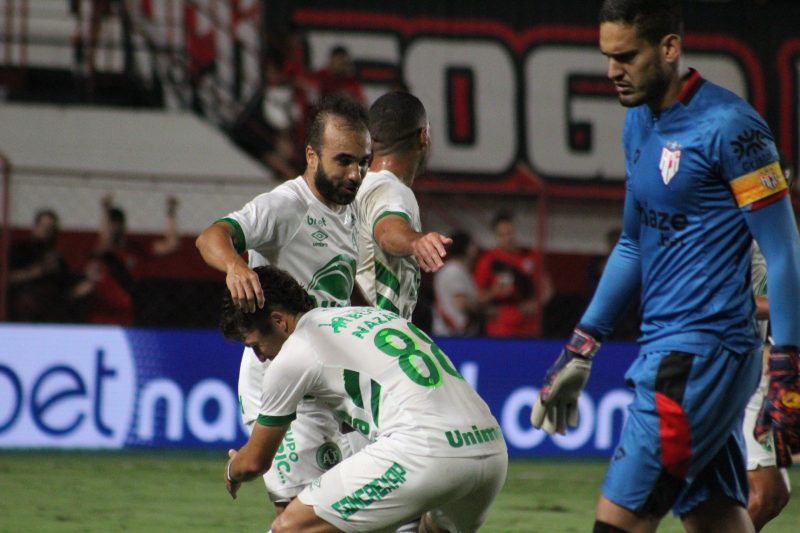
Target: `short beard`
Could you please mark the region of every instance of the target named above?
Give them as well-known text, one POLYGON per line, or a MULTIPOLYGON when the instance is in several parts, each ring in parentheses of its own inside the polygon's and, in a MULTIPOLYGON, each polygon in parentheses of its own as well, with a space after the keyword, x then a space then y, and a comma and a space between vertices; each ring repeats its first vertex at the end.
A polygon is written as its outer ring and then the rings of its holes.
POLYGON ((314 175, 314 182, 317 189, 322 196, 329 201, 341 205, 346 205, 351 203, 355 199, 355 195, 350 195, 348 191, 340 191, 324 170, 320 161, 314 175))
POLYGON ((649 89, 649 93, 646 97, 645 103, 652 109, 659 111, 664 99, 665 95, 669 89, 671 78, 670 72, 662 67, 664 65, 659 65, 659 69, 657 75, 653 80, 649 89))

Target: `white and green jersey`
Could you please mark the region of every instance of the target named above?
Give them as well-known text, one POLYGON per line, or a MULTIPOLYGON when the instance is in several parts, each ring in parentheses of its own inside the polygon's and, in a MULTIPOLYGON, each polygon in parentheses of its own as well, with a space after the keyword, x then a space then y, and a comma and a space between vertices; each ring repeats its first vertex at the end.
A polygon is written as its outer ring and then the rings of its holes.
MULTIPOLYGON (((754 240, 751 246, 751 281, 753 288, 753 292, 754 296, 767 297, 767 268, 766 261, 757 244, 754 240)), ((758 320, 758 327, 762 340, 767 340, 768 328, 769 320, 758 320)))
POLYGON ((293 276, 322 307, 349 305, 355 278, 357 253, 355 208, 351 204, 335 210, 329 208, 314 196, 304 178, 300 176, 284 183, 267 193, 259 195, 239 210, 222 219, 233 227, 236 235, 237 252, 249 251, 248 265, 252 268, 267 264, 283 269, 293 276))
POLYGON ((486 455, 506 450, 499 425, 486 404, 460 374, 449 359, 427 334, 395 313, 372 307, 348 307, 344 308, 317 308, 302 316, 293 333, 264 373, 262 404, 257 422, 263 425, 284 425, 294 420, 298 405, 304 397, 313 396, 316 404, 326 406, 337 417, 373 441, 380 440, 403 453, 439 457, 466 457, 486 455))
POLYGON ((414 256, 399 257, 386 254, 377 244, 374 239, 374 226, 379 220, 388 215, 398 215, 406 219, 415 231, 421 231, 421 224, 418 203, 411 189, 392 173, 385 171, 367 173, 357 194, 356 201, 359 216, 358 227, 358 247, 359 253, 357 279, 359 285, 372 305, 395 312, 405 318, 410 319, 417 301, 420 279, 420 270, 414 256))

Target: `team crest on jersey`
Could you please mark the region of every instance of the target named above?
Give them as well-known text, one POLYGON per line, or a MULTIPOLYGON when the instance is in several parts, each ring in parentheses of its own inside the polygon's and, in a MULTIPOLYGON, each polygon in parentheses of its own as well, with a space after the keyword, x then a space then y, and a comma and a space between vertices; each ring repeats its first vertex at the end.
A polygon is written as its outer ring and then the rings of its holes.
POLYGON ((681 150, 682 146, 678 143, 674 141, 668 141, 662 149, 661 158, 659 164, 659 168, 664 184, 668 185, 677 172, 680 164, 681 150))

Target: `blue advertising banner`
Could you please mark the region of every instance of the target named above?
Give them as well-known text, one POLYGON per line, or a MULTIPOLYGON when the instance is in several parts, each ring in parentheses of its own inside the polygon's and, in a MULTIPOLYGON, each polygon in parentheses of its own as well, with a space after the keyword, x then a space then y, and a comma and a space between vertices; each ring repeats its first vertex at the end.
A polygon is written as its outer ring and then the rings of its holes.
MULTIPOLYGON (((236 389, 242 345, 226 341, 217 331, 180 331, 126 329, 117 327, 0 325, 0 448, 103 448, 148 447, 215 448, 242 446, 248 434, 241 424, 236 389)), ((500 422, 512 456, 609 456, 617 440, 631 395, 624 385, 623 375, 638 350, 633 343, 608 343, 600 352, 588 385, 580 400, 580 425, 563 436, 552 437, 529 426, 530 410, 545 372, 564 344, 558 341, 466 339, 449 338, 437 341, 468 381, 477 389, 500 422)))

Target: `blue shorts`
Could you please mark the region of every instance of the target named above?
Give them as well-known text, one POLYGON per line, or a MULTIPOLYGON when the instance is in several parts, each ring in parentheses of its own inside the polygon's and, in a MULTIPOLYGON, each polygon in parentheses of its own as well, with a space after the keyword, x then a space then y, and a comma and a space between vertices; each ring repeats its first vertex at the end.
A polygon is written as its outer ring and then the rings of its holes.
POLYGON ((626 374, 626 382, 634 389, 634 399, 628 408, 626 421, 619 444, 611 461, 602 489, 603 495, 613 502, 634 512, 661 517, 671 509, 677 516, 683 516, 714 493, 723 494, 745 506, 747 502, 747 477, 744 442, 741 428, 744 409, 759 380, 761 365, 761 350, 738 355, 722 347, 716 347, 703 354, 691 354, 683 352, 656 352, 640 354, 626 374))

